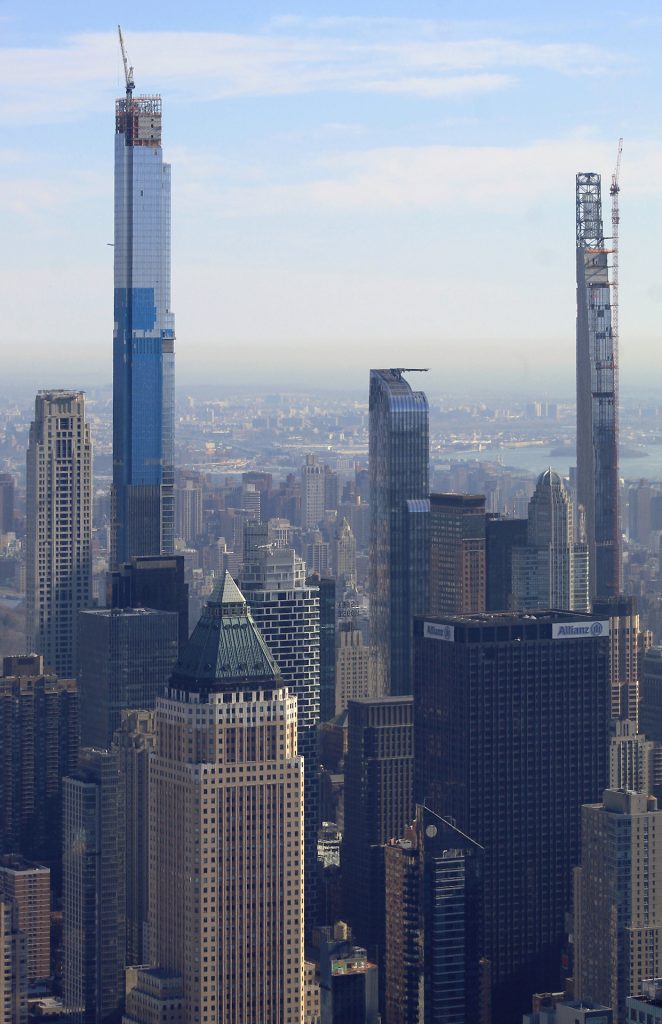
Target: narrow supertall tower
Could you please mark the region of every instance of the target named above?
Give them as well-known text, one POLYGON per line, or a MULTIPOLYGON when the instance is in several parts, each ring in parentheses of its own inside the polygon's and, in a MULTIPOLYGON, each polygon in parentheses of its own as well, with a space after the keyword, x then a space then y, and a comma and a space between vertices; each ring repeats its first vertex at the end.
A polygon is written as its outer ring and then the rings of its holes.
POLYGON ((577 330, 576 338, 577 418, 577 479, 578 503, 584 508, 588 546, 591 597, 605 598, 618 594, 621 587, 621 546, 618 503, 618 417, 617 354, 613 330, 608 262, 609 249, 605 247, 602 219, 600 174, 581 173, 576 176, 577 330))
POLYGON ((174 318, 170 306, 170 165, 164 164, 161 143, 161 99, 158 95, 134 96, 133 69, 128 67, 120 32, 126 79, 126 96, 116 101, 115 172, 114 304, 113 403, 113 517, 112 560, 115 567, 138 555, 151 555, 172 552, 174 540, 174 318))

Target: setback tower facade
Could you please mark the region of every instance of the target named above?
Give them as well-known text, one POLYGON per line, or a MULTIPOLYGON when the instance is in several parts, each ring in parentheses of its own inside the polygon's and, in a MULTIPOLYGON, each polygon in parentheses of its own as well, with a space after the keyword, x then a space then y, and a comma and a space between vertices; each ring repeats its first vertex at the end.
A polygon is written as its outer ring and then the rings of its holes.
POLYGON ((245 1024, 251 1020, 277 1024, 300 1024, 302 1018, 303 940, 303 762, 297 751, 297 696, 289 692, 237 586, 228 574, 206 607, 173 672, 167 696, 158 699, 155 714, 156 751, 150 760, 149 938, 152 963, 183 977, 184 1017, 188 1024, 245 1024))
POLYGON ((591 597, 607 598, 618 594, 621 588, 621 541, 619 524, 618 403, 617 353, 613 334, 608 263, 602 220, 600 174, 582 172, 576 176, 576 270, 577 292, 576 350, 577 422, 577 500, 584 510, 588 546, 591 597))
POLYGON ((377 692, 384 694, 405 694, 411 692, 412 618, 426 611, 428 582, 427 561, 429 506, 429 415, 427 398, 423 392, 413 392, 400 369, 372 369, 370 374, 369 417, 370 493, 370 631, 375 654, 377 692))
POLYGON ((161 96, 133 96, 133 79, 128 75, 126 97, 116 100, 114 283, 112 562, 116 566, 136 555, 168 554, 174 549, 174 318, 170 304, 170 166, 164 163, 161 145, 161 96))

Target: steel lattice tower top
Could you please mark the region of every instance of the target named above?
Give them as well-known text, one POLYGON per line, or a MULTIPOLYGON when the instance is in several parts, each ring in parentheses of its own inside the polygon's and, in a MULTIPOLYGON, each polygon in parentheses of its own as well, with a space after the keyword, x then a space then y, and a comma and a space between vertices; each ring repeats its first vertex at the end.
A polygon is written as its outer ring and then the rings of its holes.
POLYGON ((591 596, 603 598, 618 594, 621 588, 621 541, 619 521, 618 404, 617 356, 613 333, 608 258, 609 249, 605 247, 602 219, 600 174, 581 173, 576 176, 577 328, 576 340, 577 426, 577 498, 584 510, 589 556, 591 596))

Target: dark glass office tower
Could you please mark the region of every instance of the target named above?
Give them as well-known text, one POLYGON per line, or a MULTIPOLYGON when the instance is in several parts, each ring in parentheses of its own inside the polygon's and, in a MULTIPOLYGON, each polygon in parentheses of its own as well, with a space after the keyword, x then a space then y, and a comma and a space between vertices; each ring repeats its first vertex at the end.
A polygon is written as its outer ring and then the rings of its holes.
POLYGON ((34 654, 3 659, 3 673, 0 677, 0 854, 16 853, 50 867, 54 891, 59 894, 61 878, 62 777, 76 770, 78 764, 79 720, 78 688, 75 680, 64 680, 45 670, 43 656, 34 654))
POLYGON ((15 482, 13 476, 8 473, 0 473, 0 533, 6 533, 13 532, 15 528, 14 508, 15 488, 15 482))
POLYGON ((505 518, 496 513, 488 513, 486 517, 486 611, 506 611, 512 607, 512 555, 514 547, 526 545, 528 520, 505 518))
POLYGON ((130 563, 123 565, 107 575, 106 594, 106 605, 113 608, 149 608, 178 613, 178 636, 180 650, 189 637, 188 585, 185 581, 184 568, 184 557, 180 555, 165 556, 148 556, 133 558, 130 563))
POLYGON ((164 164, 161 143, 161 96, 134 96, 131 82, 124 97, 116 101, 115 170, 113 421, 113 516, 112 563, 117 566, 134 556, 172 552, 174 539, 174 320, 170 299, 170 165, 164 164))
POLYGON ((80 613, 79 628, 79 685, 81 728, 81 745, 85 747, 110 748, 116 730, 120 727, 122 710, 131 709, 153 709, 158 697, 163 695, 178 654, 178 619, 176 613, 144 608, 86 610, 80 613))
POLYGON ((557 990, 566 914, 571 905, 572 868, 580 861, 580 805, 599 800, 608 776, 609 668, 609 624, 578 613, 543 612, 531 615, 493 614, 416 620, 415 629, 414 715, 416 797, 484 848, 483 953, 492 966, 494 1024, 509 1024, 528 1008, 532 992, 557 990))
POLYGON ((576 232, 577 323, 576 346, 577 425, 577 498, 584 511, 588 546, 591 597, 605 598, 619 594, 621 589, 621 539, 619 523, 618 402, 617 352, 612 331, 612 316, 608 267, 608 250, 605 246, 602 218, 600 174, 581 173, 576 176, 576 232))
POLYGON ((411 694, 374 699, 364 698, 348 702, 348 748, 345 760, 345 826, 342 853, 342 866, 346 900, 346 914, 356 939, 381 966, 383 962, 384 930, 383 844, 400 835, 411 822, 414 813, 413 792, 414 749, 413 706, 411 694))
POLYGON ((64 1002, 68 1020, 75 1024, 119 1022, 124 993, 125 943, 124 792, 119 773, 118 751, 96 750, 82 748, 78 772, 63 780, 63 900, 64 1002))
POLYGON ((370 614, 371 642, 375 650, 378 693, 405 694, 411 692, 411 640, 413 615, 426 612, 427 573, 411 572, 412 561, 416 562, 415 547, 425 550, 427 539, 427 516, 423 508, 407 502, 427 502, 429 495, 429 431, 427 398, 423 392, 414 392, 405 380, 401 369, 372 369, 370 374, 369 418, 370 478, 370 614))

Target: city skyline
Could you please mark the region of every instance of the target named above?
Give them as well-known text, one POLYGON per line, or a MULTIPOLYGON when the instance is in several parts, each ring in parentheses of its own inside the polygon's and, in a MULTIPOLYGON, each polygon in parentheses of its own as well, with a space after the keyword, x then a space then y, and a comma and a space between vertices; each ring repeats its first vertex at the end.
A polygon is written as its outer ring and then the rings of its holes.
POLYGON ((357 381, 362 367, 398 363, 405 342, 420 365, 435 365, 458 381, 466 374, 458 341, 470 345, 488 373, 516 382, 572 376, 575 290, 566 254, 573 230, 570 198, 575 173, 583 167, 610 175, 620 134, 625 136, 622 182, 623 383, 633 378, 655 337, 659 288, 652 276, 649 238, 660 215, 654 184, 662 164, 662 149, 649 127, 657 90, 648 56, 662 27, 651 2, 605 13, 600 25, 581 19, 566 2, 544 17, 534 10, 521 17, 511 2, 496 21, 483 2, 463 14, 451 3, 442 21, 433 3, 388 4, 378 19, 367 5, 338 3, 323 18, 307 4, 294 13, 266 2, 221 16, 204 3, 178 13, 172 4, 111 11, 82 12, 72 3, 39 19, 6 3, 0 24, 5 98, 0 114, 4 135, 0 216, 9 233, 22 228, 2 279, 11 301, 5 340, 17 344, 16 374, 34 373, 35 358, 51 376, 56 361, 41 346, 43 337, 67 338, 67 353, 58 352, 58 371, 104 381, 111 375, 105 343, 113 320, 108 295, 112 206, 105 112, 123 77, 114 21, 121 18, 141 90, 162 92, 168 103, 168 156, 177 168, 173 217, 178 323, 187 347, 178 367, 182 382, 200 379, 200 366, 241 383, 256 370, 244 347, 252 341, 267 373, 295 360, 300 381, 332 372, 339 352, 357 381), (73 325, 61 296, 58 277, 63 267, 76 274, 82 288, 73 325), (16 303, 28 265, 43 303, 16 303), (536 313, 540 274, 545 276, 549 307, 543 328, 536 313), (63 160, 62 131, 67 130, 67 159, 63 160), (478 286, 484 301, 470 301, 478 286))

